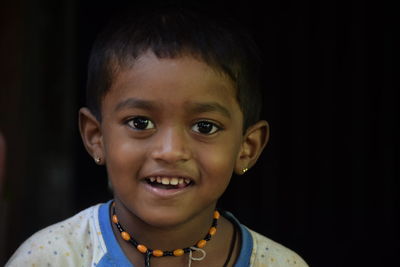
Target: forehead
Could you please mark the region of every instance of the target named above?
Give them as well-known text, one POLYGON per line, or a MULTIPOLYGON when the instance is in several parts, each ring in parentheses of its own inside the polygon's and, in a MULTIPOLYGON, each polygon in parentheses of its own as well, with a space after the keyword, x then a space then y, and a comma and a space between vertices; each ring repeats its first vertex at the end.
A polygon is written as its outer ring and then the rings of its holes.
POLYGON ((111 105, 117 105, 131 98, 154 101, 161 105, 182 105, 182 103, 188 104, 192 102, 212 102, 230 109, 236 109, 240 110, 236 97, 236 90, 233 83, 229 77, 211 67, 202 61, 189 56, 184 56, 176 58, 157 58, 153 53, 149 52, 138 58, 132 66, 122 68, 114 74, 112 86, 105 96, 103 102, 103 107, 111 108, 111 105))

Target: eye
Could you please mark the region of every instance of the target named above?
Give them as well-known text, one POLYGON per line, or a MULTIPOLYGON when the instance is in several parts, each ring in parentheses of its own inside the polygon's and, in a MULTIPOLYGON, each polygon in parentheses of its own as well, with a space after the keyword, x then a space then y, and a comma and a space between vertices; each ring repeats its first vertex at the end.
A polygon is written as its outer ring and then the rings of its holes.
POLYGON ((126 123, 132 128, 138 130, 146 130, 155 128, 154 123, 149 119, 145 117, 136 117, 131 119, 126 123))
POLYGON ((203 134, 210 135, 220 130, 221 128, 214 123, 207 121, 200 121, 193 125, 192 130, 199 133, 203 134))

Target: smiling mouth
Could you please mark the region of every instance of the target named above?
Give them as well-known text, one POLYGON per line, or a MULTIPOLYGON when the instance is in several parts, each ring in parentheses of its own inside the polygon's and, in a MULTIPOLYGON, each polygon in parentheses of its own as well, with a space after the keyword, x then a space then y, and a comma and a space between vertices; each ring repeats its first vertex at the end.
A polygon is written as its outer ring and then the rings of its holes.
POLYGON ((147 183, 153 187, 170 190, 173 189, 182 189, 187 187, 193 185, 193 181, 187 178, 175 177, 164 177, 159 176, 155 177, 149 177, 145 179, 147 183))

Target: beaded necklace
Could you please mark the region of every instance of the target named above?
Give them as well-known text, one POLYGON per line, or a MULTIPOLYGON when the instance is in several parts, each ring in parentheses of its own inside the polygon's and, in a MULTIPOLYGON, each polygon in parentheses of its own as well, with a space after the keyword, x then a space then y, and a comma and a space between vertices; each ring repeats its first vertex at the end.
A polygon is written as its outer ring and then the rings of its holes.
POLYGON ((131 244, 141 253, 144 254, 145 267, 150 267, 150 259, 153 255, 154 257, 173 256, 178 257, 183 255, 186 253, 190 253, 189 260, 189 267, 192 260, 200 260, 204 259, 206 253, 203 249, 208 241, 210 241, 212 236, 216 234, 217 228, 216 230, 218 220, 221 214, 216 210, 214 211, 212 224, 208 232, 204 238, 192 246, 181 249, 176 249, 172 251, 163 251, 158 249, 154 249, 148 248, 144 245, 139 243, 127 232, 124 229, 120 223, 115 211, 115 202, 113 202, 112 207, 112 221, 116 226, 120 233, 122 239, 131 244), (203 254, 203 256, 199 258, 192 258, 192 251, 201 251, 203 254))

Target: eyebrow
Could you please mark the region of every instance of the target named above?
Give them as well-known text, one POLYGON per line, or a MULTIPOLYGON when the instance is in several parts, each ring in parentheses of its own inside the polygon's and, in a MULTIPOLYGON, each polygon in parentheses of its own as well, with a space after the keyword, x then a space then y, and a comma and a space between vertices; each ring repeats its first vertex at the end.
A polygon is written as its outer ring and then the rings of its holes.
POLYGON ((138 108, 148 110, 154 108, 155 104, 150 101, 138 99, 136 98, 129 98, 127 99, 122 101, 118 103, 114 110, 117 111, 118 111, 125 108, 138 108))
MULTIPOLYGON (((187 107, 188 112, 196 113, 217 112, 228 118, 231 118, 231 114, 227 108, 216 102, 208 102, 204 103, 190 103, 188 109, 187 107)), ((118 103, 114 110, 118 111, 125 108, 137 108, 147 110, 155 109, 156 105, 151 101, 134 98, 129 98, 118 103)))
POLYGON ((206 103, 194 103, 187 109, 190 111, 196 113, 216 112, 220 113, 224 116, 228 118, 231 118, 231 115, 229 111, 223 106, 218 103, 214 102, 208 102, 206 103))

